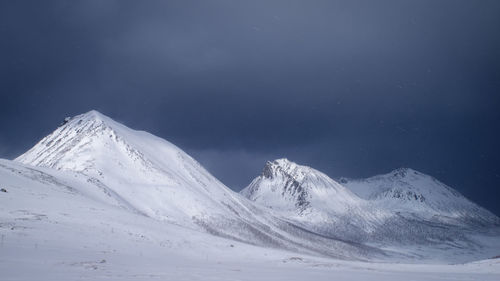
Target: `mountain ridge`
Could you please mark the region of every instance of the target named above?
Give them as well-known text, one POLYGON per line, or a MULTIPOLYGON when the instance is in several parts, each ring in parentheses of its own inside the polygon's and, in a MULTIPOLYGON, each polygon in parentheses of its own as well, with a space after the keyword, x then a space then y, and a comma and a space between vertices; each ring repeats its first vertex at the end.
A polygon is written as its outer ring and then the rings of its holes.
POLYGON ((409 168, 397 169, 387 174, 372 177, 365 180, 342 180, 338 182, 330 178, 325 174, 309 167, 299 165, 287 160, 279 159, 275 161, 268 161, 262 173, 257 177, 240 193, 257 204, 269 208, 284 218, 322 235, 345 237, 351 241, 376 245, 381 248, 395 247, 412 248, 415 255, 427 255, 425 249, 448 247, 460 252, 464 244, 470 244, 465 247, 488 247, 481 241, 471 242, 477 234, 491 235, 490 229, 497 229, 492 233, 499 233, 500 219, 489 211, 468 200, 458 192, 429 176, 409 168))
POLYGON ((200 230, 215 235, 257 245, 290 249, 303 252, 354 259, 365 258, 371 256, 380 256, 383 251, 369 246, 347 242, 335 237, 321 237, 273 215, 227 187, 212 175, 190 156, 173 144, 146 132, 133 130, 95 111, 91 111, 65 120, 63 124, 24 154, 16 158, 17 162, 42 168, 74 174, 87 180, 89 187, 113 197, 112 204, 123 201, 122 208, 132 207, 134 211, 157 220, 200 230))
MULTIPOLYGON (((358 259, 380 260, 397 258, 408 259, 432 259, 430 248, 448 247, 452 250, 439 252, 442 259, 466 260, 486 255, 483 242, 477 240, 474 235, 488 236, 491 219, 486 218, 479 224, 477 217, 471 216, 461 221, 457 219, 461 213, 444 216, 441 209, 425 209, 422 204, 431 202, 432 195, 426 195, 423 200, 403 201, 400 196, 413 197, 384 185, 378 189, 384 197, 377 196, 364 198, 358 194, 360 189, 335 181, 323 173, 310 167, 299 165, 285 158, 267 162, 261 174, 240 194, 235 193, 213 176, 194 159, 176 146, 165 140, 143 131, 133 130, 96 111, 91 111, 65 120, 54 132, 45 137, 32 148, 15 160, 23 166, 16 170, 22 174, 43 173, 41 177, 29 177, 36 181, 43 181, 51 177, 88 197, 120 209, 154 219, 160 223, 167 223, 233 240, 256 245, 344 259, 358 259), (405 250, 409 246, 417 249, 405 250)), ((393 174, 390 179, 400 180, 402 175, 411 178, 413 170, 405 169, 393 174)), ((420 191, 418 186, 407 185, 414 190, 420 191)), ((4 166, 10 169, 12 165, 6 162, 4 166)), ((351 180, 350 184, 359 183, 351 180)))

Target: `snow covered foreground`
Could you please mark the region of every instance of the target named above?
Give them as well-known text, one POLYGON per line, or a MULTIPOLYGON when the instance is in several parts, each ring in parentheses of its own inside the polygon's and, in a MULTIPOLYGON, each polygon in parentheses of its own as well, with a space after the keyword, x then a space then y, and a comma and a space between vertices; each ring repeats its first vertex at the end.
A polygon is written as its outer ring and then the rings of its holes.
MULTIPOLYGON (((133 131, 94 111, 74 118, 59 128, 16 161, 0 160, 0 185, 5 191, 0 192, 0 280, 266 280, 443 280, 498 280, 500 276, 500 263, 497 258, 472 263, 449 265, 408 263, 430 263, 430 260, 420 259, 406 253, 404 248, 383 250, 333 237, 325 237, 298 226, 234 193, 208 173, 194 160, 172 144, 144 132, 133 131)), ((490 241, 482 240, 496 247, 499 241, 492 237, 490 241)))
POLYGON ((345 261, 318 257, 272 248, 259 247, 211 235, 205 232, 161 221, 92 199, 85 195, 85 180, 80 174, 69 175, 39 168, 35 169, 7 160, 0 160, 0 177, 7 192, 0 192, 0 280, 245 280, 454 280, 500 280, 500 259, 453 265, 375 263, 355 261, 345 261))

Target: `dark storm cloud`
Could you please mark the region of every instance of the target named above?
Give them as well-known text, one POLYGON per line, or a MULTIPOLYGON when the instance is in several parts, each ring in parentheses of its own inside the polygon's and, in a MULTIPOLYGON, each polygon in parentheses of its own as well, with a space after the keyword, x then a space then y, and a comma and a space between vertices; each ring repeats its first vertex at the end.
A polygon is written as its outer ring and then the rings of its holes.
POLYGON ((35 141, 51 131, 63 117, 96 109, 132 127, 150 131, 175 143, 196 157, 224 182, 235 189, 243 187, 259 172, 267 159, 285 157, 314 167, 332 176, 368 176, 402 166, 408 166, 435 176, 481 204, 499 213, 500 157, 498 125, 500 118, 500 5, 497 1, 115 1, 5 1, 0 4, 0 94, 0 154, 11 158, 29 148, 35 141))

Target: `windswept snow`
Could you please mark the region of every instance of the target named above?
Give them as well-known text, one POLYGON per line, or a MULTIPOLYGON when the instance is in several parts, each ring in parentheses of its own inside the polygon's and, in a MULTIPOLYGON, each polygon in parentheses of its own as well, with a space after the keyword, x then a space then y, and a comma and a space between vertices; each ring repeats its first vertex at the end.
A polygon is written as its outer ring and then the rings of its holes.
POLYGON ((184 223, 193 216, 227 216, 227 212, 222 212, 221 204, 239 205, 238 200, 230 190, 212 176, 193 159, 171 143, 145 132, 132 130, 95 111, 90 112, 73 118, 41 141, 29 151, 16 159, 21 163, 60 170, 77 172, 87 176, 91 181, 111 190, 128 202, 139 212, 158 219, 173 220, 178 223, 184 223), (212 214, 207 214, 206 210, 211 210, 212 214))

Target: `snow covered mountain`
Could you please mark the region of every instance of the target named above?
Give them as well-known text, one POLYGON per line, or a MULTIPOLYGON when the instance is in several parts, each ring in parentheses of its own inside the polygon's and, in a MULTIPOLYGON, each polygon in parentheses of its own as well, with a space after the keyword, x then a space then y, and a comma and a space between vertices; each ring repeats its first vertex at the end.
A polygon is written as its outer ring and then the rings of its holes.
MULTIPOLYGON (((356 195, 346 188, 322 173, 309 167, 298 165, 286 159, 279 159, 267 162, 261 175, 253 180, 250 185, 243 189, 240 193, 249 199, 274 210, 291 214, 295 214, 299 217, 305 217, 315 210, 320 209, 324 210, 327 208, 334 213, 345 213, 364 202, 356 195)), ((317 214, 313 218, 318 219, 317 214)))
MULTIPOLYGON (((3 215, 0 230, 13 234, 2 226, 15 227, 20 219, 17 213, 28 214, 30 222, 22 225, 22 235, 28 235, 29 229, 39 227, 42 232, 45 227, 64 236, 70 236, 71 217, 86 227, 109 231, 107 220, 120 216, 121 226, 115 226, 126 232, 126 218, 151 228, 167 229, 171 227, 182 236, 200 237, 196 233, 210 234, 220 237, 259 246, 307 254, 359 260, 441 259, 447 261, 467 261, 496 255, 500 248, 497 230, 492 230, 491 225, 498 225, 498 218, 442 184, 435 184, 444 190, 421 187, 422 179, 400 184, 414 176, 408 173, 404 179, 390 176, 364 180, 343 180, 344 184, 337 182, 319 171, 282 159, 267 163, 262 174, 241 192, 243 196, 232 191, 214 177, 190 156, 171 143, 145 132, 133 130, 95 111, 66 119, 60 127, 14 161, 0 160, 0 184, 9 191, 7 196, 0 197, 3 215), (485 248, 485 241, 493 241, 494 247, 485 248), (402 194, 415 200, 401 200, 402 194), (58 228, 67 225, 65 229, 58 228)), ((153 236, 162 239, 161 235, 154 231, 153 236)), ((143 232, 134 226, 137 234, 143 232)))
POLYGON ((298 165, 286 159, 280 159, 266 163, 261 175, 254 179, 249 186, 242 190, 241 194, 260 205, 270 209, 280 216, 324 236, 335 237, 354 242, 367 243, 382 248, 397 247, 401 248, 416 247, 412 252, 416 255, 425 255, 431 252, 435 255, 430 249, 445 249, 449 253, 472 252, 479 253, 487 246, 483 240, 473 240, 478 234, 484 237, 496 239, 495 247, 500 248, 499 218, 465 198, 456 191, 439 182, 431 177, 409 169, 399 169, 387 175, 378 176, 364 180, 353 180, 341 179, 340 183, 320 172, 309 167, 298 165))
POLYGON ((244 208, 238 197, 211 175, 193 159, 176 146, 162 139, 145 132, 132 130, 95 111, 72 118, 38 143, 31 149, 14 160, 30 165, 80 173, 88 176, 90 182, 118 197, 120 201, 128 202, 137 212, 163 220, 172 220, 178 223, 184 223, 178 219, 190 221, 192 217, 215 216, 227 216, 225 204, 244 208), (209 215, 205 210, 212 210, 209 215))
POLYGON ((380 175, 364 179, 353 179, 341 178, 339 182, 348 188, 360 197, 401 212, 409 212, 423 216, 431 216, 454 219, 466 223, 483 225, 500 224, 499 218, 490 212, 469 200, 455 190, 430 176, 408 168, 401 168, 384 175, 380 175))
POLYGON ((162 139, 145 132, 133 130, 95 111, 91 111, 66 120, 62 125, 28 151, 15 160, 20 163, 44 169, 44 172, 52 175, 56 171, 62 173, 53 176, 55 179, 68 174, 85 180, 87 187, 82 189, 85 194, 108 204, 161 221, 249 243, 324 255, 346 258, 363 258, 379 256, 383 252, 375 248, 333 238, 323 237, 272 215, 266 209, 255 205, 250 201, 229 189, 204 169, 198 162, 174 145, 162 139))

